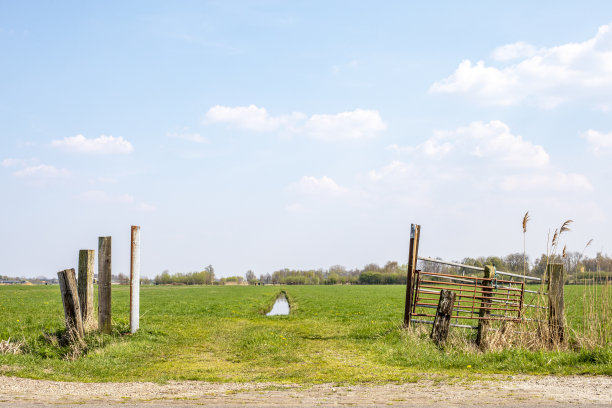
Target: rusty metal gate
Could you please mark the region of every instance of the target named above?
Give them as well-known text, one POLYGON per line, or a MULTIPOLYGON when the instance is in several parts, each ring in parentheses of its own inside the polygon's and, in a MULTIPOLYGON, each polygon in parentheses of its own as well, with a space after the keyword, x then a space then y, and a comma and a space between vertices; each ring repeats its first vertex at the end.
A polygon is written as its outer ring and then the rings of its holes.
MULTIPOLYGON (((505 279, 476 277, 429 272, 417 270, 415 274, 415 280, 412 310, 412 317, 430 318, 432 323, 435 316, 435 309, 437 308, 441 290, 445 289, 455 292, 456 296, 455 305, 453 311, 453 320, 481 320, 520 321, 522 317, 524 294, 524 283, 505 279), (488 312, 485 317, 480 314, 485 310, 488 312)), ((420 322, 429 323, 429 320, 420 322)))
POLYGON ((496 270, 493 266, 482 267, 418 256, 420 233, 420 225, 411 224, 410 245, 408 264, 406 297, 404 319, 404 327, 410 327, 411 322, 433 324, 435 319, 441 291, 446 289, 455 293, 455 300, 452 317, 455 322, 453 326, 477 329, 478 326, 459 324, 459 321, 496 321, 501 322, 534 320, 524 315, 527 309, 549 309, 549 307, 540 305, 537 300, 547 295, 541 286, 538 291, 525 288, 526 282, 542 284, 541 278, 496 270), (462 275, 422 270, 435 264, 461 269, 462 275), (472 273, 485 273, 483 277, 465 275, 466 270, 472 273), (416 268, 419 261, 424 265, 421 269, 416 268), (532 294, 530 299, 525 299, 526 294, 532 294))

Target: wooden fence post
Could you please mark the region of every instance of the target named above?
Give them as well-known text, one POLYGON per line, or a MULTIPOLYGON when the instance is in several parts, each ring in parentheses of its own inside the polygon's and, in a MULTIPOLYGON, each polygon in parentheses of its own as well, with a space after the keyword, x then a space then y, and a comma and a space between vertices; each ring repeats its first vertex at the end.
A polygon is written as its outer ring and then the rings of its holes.
POLYGON ((111 237, 99 237, 98 258, 98 321, 99 331, 103 333, 110 334, 112 329, 111 318, 111 290, 112 268, 111 245, 111 237))
MULTIPOLYGON (((493 290, 490 279, 483 281, 484 288, 482 288, 482 294, 484 298, 481 301, 481 308, 479 311, 479 316, 477 336, 476 342, 480 349, 484 350, 488 348, 488 334, 490 322, 485 318, 488 318, 490 314, 490 309, 491 302, 488 298, 492 297, 492 290, 493 290)), ((493 266, 487 265, 484 270, 484 278, 487 279, 494 277, 495 269, 493 266)))
POLYGON ((82 319, 80 308, 75 271, 74 269, 67 269, 57 273, 65 315, 66 330, 70 339, 82 341, 84 335, 82 319))
POLYGON ((130 332, 135 333, 139 328, 139 304, 140 282, 140 226, 131 226, 131 257, 130 280, 130 332))
POLYGON ((430 338, 431 337, 438 346, 442 345, 446 340, 448 335, 456 293, 446 289, 442 289, 440 293, 440 297, 434 322, 430 338))
POLYGON ((84 330, 87 331, 91 329, 95 322, 94 315, 94 303, 93 299, 94 289, 93 285, 94 271, 94 264, 95 250, 80 250, 79 253, 78 280, 78 293, 81 313, 84 330))
POLYGON ((414 279, 418 257, 418 252, 420 233, 420 225, 412 224, 411 225, 410 244, 409 253, 407 275, 406 297, 405 304, 404 327, 409 328, 411 324, 412 310, 414 283, 414 279))
POLYGON ((548 294, 549 330, 552 343, 564 343, 564 264, 547 264, 547 276, 549 277, 548 288, 548 294))

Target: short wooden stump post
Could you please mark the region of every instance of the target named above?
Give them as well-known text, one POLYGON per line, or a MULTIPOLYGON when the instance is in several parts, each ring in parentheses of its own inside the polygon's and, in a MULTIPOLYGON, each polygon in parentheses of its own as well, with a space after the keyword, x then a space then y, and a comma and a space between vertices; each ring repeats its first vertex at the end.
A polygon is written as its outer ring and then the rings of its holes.
POLYGON ((94 298, 93 300, 94 290, 93 282, 94 274, 94 266, 95 250, 79 250, 79 256, 78 279, 78 292, 81 312, 84 329, 86 332, 96 327, 94 312, 94 298))
POLYGON ((98 324, 100 333, 110 334, 112 330, 111 317, 111 282, 112 272, 111 243, 111 237, 99 237, 98 260, 98 324))
MULTIPOLYGON (((481 307, 479 311, 479 319, 476 343, 481 350, 486 350, 489 346, 489 337, 488 333, 490 324, 488 320, 490 313, 491 302, 489 298, 492 296, 493 287, 490 280, 483 281, 484 288, 482 290, 483 298, 481 302, 481 307)), ((487 265, 484 270, 484 278, 489 279, 495 276, 495 270, 493 266, 487 265)))
POLYGON ((83 325, 77 288, 77 283, 74 269, 67 269, 57 273, 65 315, 66 328, 69 340, 73 340, 82 341, 84 334, 83 325))
POLYGON ((549 317, 549 329, 551 342, 554 344, 560 344, 564 342, 565 335, 564 334, 564 264, 549 264, 547 267, 547 274, 549 278, 548 287, 549 317))
POLYGON ((443 288, 440 293, 440 297, 434 322, 430 338, 440 347, 446 340, 448 336, 454 303, 456 296, 455 292, 443 288))

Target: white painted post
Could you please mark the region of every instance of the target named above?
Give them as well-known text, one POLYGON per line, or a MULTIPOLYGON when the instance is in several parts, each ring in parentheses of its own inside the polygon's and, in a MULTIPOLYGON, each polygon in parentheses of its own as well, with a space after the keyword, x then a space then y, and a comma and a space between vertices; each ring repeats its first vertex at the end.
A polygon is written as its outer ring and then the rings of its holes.
POLYGON ((139 328, 139 304, 140 282, 140 226, 131 226, 131 258, 130 281, 130 329, 131 333, 135 333, 139 328))

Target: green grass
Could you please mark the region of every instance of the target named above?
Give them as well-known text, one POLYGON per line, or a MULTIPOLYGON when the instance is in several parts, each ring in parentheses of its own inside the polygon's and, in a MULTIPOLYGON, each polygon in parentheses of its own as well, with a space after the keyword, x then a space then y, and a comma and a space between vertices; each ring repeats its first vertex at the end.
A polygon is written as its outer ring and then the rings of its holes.
MULTIPOLYGON (((95 333, 87 336, 88 351, 81 357, 72 361, 66 358, 69 348, 50 343, 42 333, 61 333, 64 326, 59 286, 0 286, 0 340, 11 339, 25 341, 25 352, 20 355, 0 355, 0 374, 71 381, 162 381, 175 380, 237 381, 269 381, 307 383, 335 382, 339 383, 413 381, 424 373, 449 376, 485 376, 490 373, 565 374, 612 374, 612 349, 610 345, 590 351, 532 351, 517 349, 483 353, 468 345, 452 346, 440 351, 428 339, 429 326, 412 334, 400 328, 403 315, 405 287, 391 286, 296 286, 284 287, 190 286, 141 287, 141 330, 135 335, 127 335, 129 287, 113 286, 113 334, 103 336, 95 333), (286 291, 292 308, 291 316, 264 317, 281 290, 286 291)), ((567 305, 582 298, 583 287, 569 286, 566 290, 567 305)), ((580 306, 568 307, 568 318, 573 326, 579 324, 580 306)))

